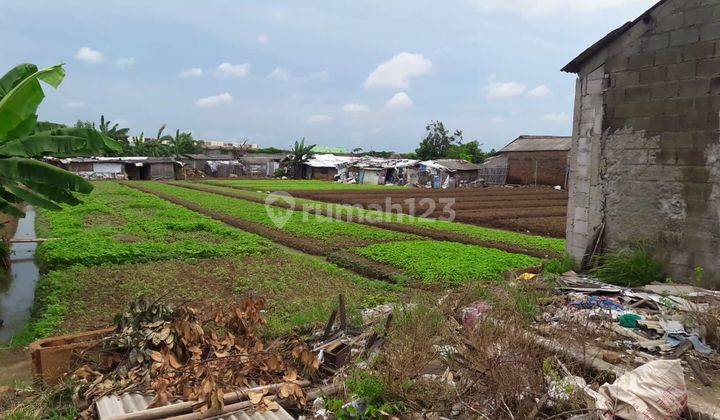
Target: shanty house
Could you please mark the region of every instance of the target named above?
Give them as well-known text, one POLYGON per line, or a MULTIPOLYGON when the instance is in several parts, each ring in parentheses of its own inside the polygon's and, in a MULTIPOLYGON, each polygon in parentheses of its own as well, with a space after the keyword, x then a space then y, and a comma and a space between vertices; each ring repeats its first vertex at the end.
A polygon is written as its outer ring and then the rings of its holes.
POLYGON ((611 249, 644 241, 654 246, 655 257, 662 261, 668 274, 678 281, 693 279, 701 267, 703 275, 698 278, 705 287, 720 288, 720 72, 720 0, 691 1, 683 0, 662 0, 635 20, 615 30, 586 50, 564 67, 564 71, 577 74, 572 146, 570 156, 569 204, 567 230, 567 249, 578 261, 586 259, 604 244, 611 249))
POLYGON ((338 174, 338 168, 341 164, 349 162, 352 158, 345 156, 338 156, 331 154, 317 154, 302 164, 302 169, 301 178, 310 179, 333 181, 338 174))
POLYGON ((276 170, 280 168, 281 161, 285 158, 285 154, 253 153, 248 153, 238 158, 245 168, 245 176, 260 177, 273 177, 276 170))
POLYGON ((506 155, 496 155, 488 158, 480 165, 478 177, 486 184, 491 185, 502 185, 506 184, 508 167, 508 160, 506 155))
POLYGON ((418 163, 418 185, 432 186, 434 188, 451 188, 462 185, 465 185, 478 180, 480 165, 476 164, 460 159, 437 159, 439 160, 422 161, 418 163))
POLYGON ((226 154, 209 155, 205 154, 187 154, 182 161, 186 168, 201 172, 207 175, 215 177, 220 177, 224 178, 234 176, 242 176, 244 173, 243 165, 232 155, 226 154))
POLYGON ((97 180, 117 179, 122 180, 171 180, 176 178, 175 173, 180 164, 171 158, 133 157, 89 157, 87 158, 69 158, 65 159, 45 158, 47 162, 63 168, 76 174, 86 179, 97 180))
POLYGON ((568 157, 571 146, 572 137, 548 136, 538 136, 522 135, 513 141, 498 152, 497 156, 506 162, 507 168, 506 183, 526 185, 534 184, 547 185, 559 185, 565 187, 567 182, 568 166, 568 157))

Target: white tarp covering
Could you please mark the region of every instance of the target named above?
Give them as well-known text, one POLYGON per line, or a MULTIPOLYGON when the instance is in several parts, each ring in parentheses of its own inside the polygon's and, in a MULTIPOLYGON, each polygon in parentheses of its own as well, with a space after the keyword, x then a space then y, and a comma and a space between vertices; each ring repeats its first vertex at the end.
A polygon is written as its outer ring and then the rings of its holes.
POLYGON ((340 165, 349 162, 354 158, 346 156, 336 156, 332 154, 317 154, 304 163, 311 167, 321 167, 336 168, 340 165))

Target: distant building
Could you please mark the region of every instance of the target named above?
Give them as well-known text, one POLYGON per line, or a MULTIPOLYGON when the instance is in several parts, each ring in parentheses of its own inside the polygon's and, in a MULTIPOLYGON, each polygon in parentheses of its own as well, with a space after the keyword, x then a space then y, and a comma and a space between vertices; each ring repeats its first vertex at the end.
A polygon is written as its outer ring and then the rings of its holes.
POLYGON ((303 163, 301 177, 307 179, 326 180, 333 181, 338 173, 339 166, 352 160, 352 158, 345 156, 338 156, 331 154, 318 154, 315 155, 307 161, 303 163))
POLYGON ((48 157, 45 161, 74 173, 86 179, 93 180, 169 180, 176 179, 176 172, 180 167, 180 163, 171 158, 133 157, 98 157, 76 158, 58 159, 48 157))
POLYGON ((286 154, 254 153, 248 153, 238 158, 245 168, 245 176, 258 177, 275 177, 275 171, 280 168, 281 162, 286 156, 286 154))
POLYGON ((522 135, 499 151, 493 163, 498 165, 506 162, 507 170, 506 183, 513 184, 530 185, 534 184, 543 185, 555 185, 566 186, 568 171, 568 158, 573 137, 549 136, 536 136, 522 135))
POLYGON ((235 176, 244 176, 244 167, 234 156, 229 154, 221 155, 193 154, 186 154, 182 160, 185 167, 202 173, 209 176, 224 178, 235 176))

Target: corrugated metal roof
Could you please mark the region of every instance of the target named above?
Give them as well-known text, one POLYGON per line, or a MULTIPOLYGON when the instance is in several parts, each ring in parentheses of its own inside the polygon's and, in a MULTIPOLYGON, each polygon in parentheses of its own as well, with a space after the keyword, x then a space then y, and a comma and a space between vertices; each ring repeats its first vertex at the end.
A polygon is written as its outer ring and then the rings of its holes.
POLYGON ((472 163, 468 161, 460 159, 439 159, 434 161, 435 163, 445 167, 450 170, 477 170, 480 166, 477 164, 472 163))
MULTIPOLYGON (((130 414, 137 414, 146 409, 152 401, 154 397, 150 395, 144 395, 136 393, 127 393, 120 396, 113 395, 100 398, 96 403, 99 420, 109 420, 115 417, 124 416, 130 414)), ((271 412, 255 412, 250 415, 242 410, 233 413, 229 413, 214 417, 212 419, 229 420, 291 420, 294 418, 281 407, 279 410, 271 412)))
POLYGON ((497 153, 514 152, 539 151, 569 151, 571 147, 572 137, 558 136, 530 136, 524 135, 519 137, 497 153))

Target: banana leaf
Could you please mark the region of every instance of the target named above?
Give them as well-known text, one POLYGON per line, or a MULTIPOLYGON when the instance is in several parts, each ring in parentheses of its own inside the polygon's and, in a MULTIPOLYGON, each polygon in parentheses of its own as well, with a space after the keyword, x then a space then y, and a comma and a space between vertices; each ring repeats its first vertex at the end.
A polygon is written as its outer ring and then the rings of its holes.
POLYGON ((9 202, 2 198, 0 198, 0 212, 16 217, 24 217, 25 213, 21 210, 16 207, 9 202))
POLYGON ((37 72, 38 70, 36 65, 28 63, 24 63, 16 66, 4 75, 0 80, 0 100, 23 80, 37 72))
POLYGON ((37 109, 44 96, 40 80, 56 88, 60 85, 66 74, 61 64, 36 71, 28 76, 27 73, 32 69, 33 65, 21 65, 14 68, 2 78, 5 88, 9 85, 14 86, 5 93, 0 101, 0 139, 7 140, 7 135, 19 125, 24 123, 27 119, 36 114, 37 109))
POLYGON ((122 145, 109 137, 95 130, 82 128, 61 128, 53 130, 41 132, 0 144, 0 156, 7 157, 40 157, 44 156, 65 157, 90 156, 101 154, 108 151, 118 153, 122 151, 122 145))
POLYGON ((30 204, 52 210, 59 210, 62 208, 51 200, 38 193, 23 187, 13 181, 2 179, 0 182, 5 189, 19 199, 30 204))
POLYGON ((92 184, 78 176, 59 168, 49 164, 35 160, 17 157, 0 159, 0 178, 3 178, 28 185, 41 184, 54 188, 67 191, 71 191, 83 193, 90 193, 93 188, 92 184))

